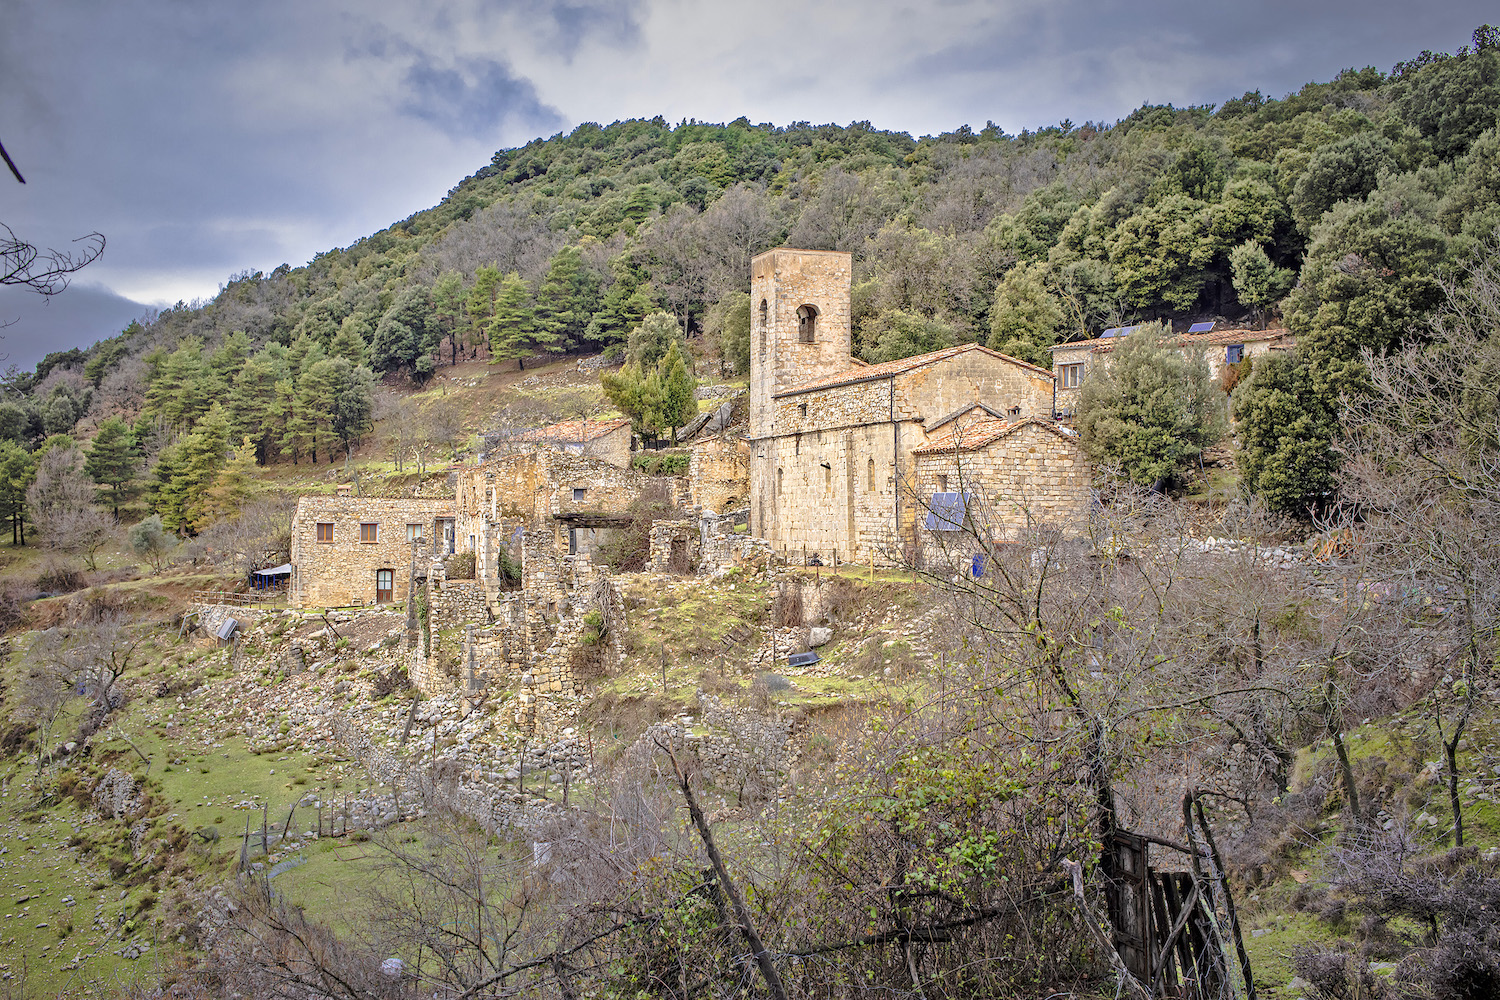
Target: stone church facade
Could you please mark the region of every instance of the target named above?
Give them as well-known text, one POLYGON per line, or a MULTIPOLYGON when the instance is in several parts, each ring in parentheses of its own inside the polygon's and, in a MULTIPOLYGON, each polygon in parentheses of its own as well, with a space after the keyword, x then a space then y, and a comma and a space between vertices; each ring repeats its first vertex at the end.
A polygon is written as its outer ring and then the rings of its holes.
POLYGON ((850 307, 852 257, 845 252, 775 249, 752 260, 752 334, 750 401, 750 531, 790 556, 815 555, 823 562, 898 563, 927 547, 933 496, 951 473, 931 470, 952 465, 952 488, 993 501, 982 532, 1010 531, 1029 522, 1076 523, 1088 510, 1090 476, 1074 435, 1053 424, 1054 376, 1048 371, 973 343, 884 364, 866 365, 853 358, 850 307))

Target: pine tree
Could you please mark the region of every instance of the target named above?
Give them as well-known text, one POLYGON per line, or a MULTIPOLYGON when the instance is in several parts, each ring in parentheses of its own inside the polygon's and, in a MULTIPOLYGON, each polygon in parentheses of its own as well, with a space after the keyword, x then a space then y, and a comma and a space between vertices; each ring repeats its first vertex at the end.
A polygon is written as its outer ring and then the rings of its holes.
POLYGON ((465 329, 464 318, 465 294, 461 277, 457 271, 449 271, 440 276, 433 288, 432 296, 434 309, 433 320, 438 345, 444 338, 448 339, 450 348, 450 365, 456 364, 457 349, 461 335, 460 331, 465 329))
POLYGON ((249 437, 245 437, 216 475, 195 512, 191 526, 193 532, 201 532, 217 521, 233 517, 253 495, 256 489, 255 468, 255 444, 249 437))
POLYGON ((101 424, 88 452, 83 468, 89 477, 105 491, 115 517, 118 518, 121 503, 129 500, 134 493, 139 456, 130 426, 120 417, 110 417, 101 424))
POLYGON ((496 293, 501 281, 501 274, 497 267, 491 265, 478 267, 474 286, 469 290, 466 306, 469 324, 469 341, 476 345, 490 340, 491 321, 494 314, 496 293))
POLYGON ((553 258, 537 294, 537 341, 545 350, 563 352, 582 343, 599 300, 597 277, 585 267, 581 252, 576 246, 564 246, 553 258))
POLYGON ((235 331, 230 333, 212 353, 207 362, 211 398, 222 399, 224 394, 232 385, 237 374, 249 357, 252 345, 246 333, 242 331, 235 331))
POLYGON ((524 370, 524 358, 534 353, 537 331, 536 317, 525 282, 517 272, 510 272, 499 282, 491 308, 487 332, 492 359, 496 361, 517 359, 519 369, 524 370))
POLYGON ((657 374, 659 385, 657 409, 657 425, 661 430, 672 432, 674 444, 676 429, 688 423, 698 412, 695 396, 697 381, 689 369, 688 360, 679 344, 674 343, 666 358, 662 361, 657 374))
POLYGON ((165 428, 172 431, 186 430, 207 410, 212 400, 213 381, 202 356, 201 345, 196 339, 188 338, 174 351, 163 358, 148 386, 143 413, 158 419, 165 428))
POLYGON ((162 483, 158 490, 157 511, 166 527, 182 532, 197 530, 195 526, 203 522, 207 492, 223 467, 227 457, 229 434, 229 418, 222 406, 216 403, 195 426, 193 432, 166 451, 175 451, 167 477, 158 471, 158 480, 162 483))
POLYGON ((231 437, 238 440, 248 436, 255 442, 258 461, 268 463, 279 447, 278 423, 274 418, 277 395, 277 383, 285 377, 285 360, 266 349, 245 362, 237 374, 226 401, 230 417, 231 437))
POLYGON ((27 491, 35 476, 35 464, 32 456, 14 442, 4 440, 0 445, 0 517, 10 521, 13 546, 25 545, 25 530, 27 511, 27 491))
POLYGON ((1048 369, 1052 367, 1050 347, 1055 344, 1065 321, 1065 314, 1061 303, 1045 284, 1048 268, 1045 263, 1023 264, 1012 267, 999 282, 991 309, 991 334, 987 345, 992 349, 1048 369))
POLYGON ((369 324, 360 316, 355 314, 345 318, 338 332, 330 343, 328 350, 329 356, 345 358, 352 365, 358 366, 366 363, 369 338, 372 331, 369 324))

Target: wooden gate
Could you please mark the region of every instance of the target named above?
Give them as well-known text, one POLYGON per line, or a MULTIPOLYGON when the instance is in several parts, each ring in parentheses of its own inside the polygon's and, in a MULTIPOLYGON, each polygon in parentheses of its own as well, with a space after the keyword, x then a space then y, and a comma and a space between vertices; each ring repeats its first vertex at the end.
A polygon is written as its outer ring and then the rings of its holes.
POLYGON ((1103 859, 1108 882, 1107 898, 1114 945, 1129 971, 1156 995, 1203 999, 1220 996, 1226 985, 1226 958, 1213 927, 1214 887, 1205 881, 1201 892, 1196 889, 1193 876, 1185 872, 1159 872, 1149 865, 1149 840, 1118 829, 1111 835, 1103 859))

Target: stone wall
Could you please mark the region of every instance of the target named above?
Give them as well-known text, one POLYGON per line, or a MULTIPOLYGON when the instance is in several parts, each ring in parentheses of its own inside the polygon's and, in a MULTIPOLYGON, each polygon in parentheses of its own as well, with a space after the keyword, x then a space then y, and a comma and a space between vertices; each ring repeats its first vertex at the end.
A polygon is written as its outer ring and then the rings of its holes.
MULTIPOLYGON (((1071 534, 1086 528, 1091 501, 1092 476, 1074 435, 1049 423, 1029 420, 989 445, 970 451, 933 451, 916 454, 915 506, 925 521, 925 506, 935 492, 960 492, 974 494, 971 517, 979 534, 997 540, 1014 539, 1029 526, 1054 525, 1071 534)), ((934 534, 923 529, 929 541, 934 534)))
POLYGON ((624 515, 643 494, 661 492, 666 502, 679 504, 690 491, 686 477, 651 477, 630 469, 617 468, 595 457, 570 455, 555 449, 542 449, 528 453, 509 456, 464 470, 457 487, 457 508, 460 548, 467 548, 473 538, 477 579, 492 581, 498 574, 498 546, 508 545, 518 527, 530 533, 544 530, 551 538, 550 545, 559 556, 569 553, 570 529, 576 526, 580 532, 570 540, 591 553, 603 539, 602 528, 587 523, 590 515, 624 515))
POLYGON ((744 506, 749 500, 749 468, 750 446, 745 440, 714 438, 692 445, 689 474, 691 505, 717 513, 744 506))
POLYGON ((418 547, 419 575, 426 575, 427 564, 441 535, 436 520, 453 517, 451 501, 427 499, 387 499, 354 497, 302 496, 299 500, 292 528, 290 602, 293 607, 329 607, 376 603, 376 572, 391 570, 393 603, 405 601, 413 548, 407 537, 407 525, 422 525, 423 541, 418 547), (317 541, 318 524, 332 524, 333 541, 317 541), (361 524, 375 524, 376 541, 361 541, 361 524))
POLYGON ((684 520, 660 521, 653 525, 649 534, 649 554, 646 572, 684 574, 695 573, 699 564, 701 546, 699 529, 692 522, 684 520))
POLYGON ((903 560, 920 513, 909 502, 914 471, 912 453, 928 441, 928 428, 979 402, 1002 414, 1047 417, 1052 408, 1052 380, 1049 373, 976 347, 883 378, 782 395, 772 399, 774 436, 751 443, 751 532, 790 556, 817 555, 823 562, 892 563, 903 560))
POLYGON ((773 395, 804 381, 841 371, 851 366, 852 342, 850 303, 852 256, 847 252, 776 249, 758 255, 751 261, 751 333, 750 437, 755 440, 771 434, 769 404, 773 395), (817 309, 813 343, 800 343, 797 310, 805 304, 817 309))

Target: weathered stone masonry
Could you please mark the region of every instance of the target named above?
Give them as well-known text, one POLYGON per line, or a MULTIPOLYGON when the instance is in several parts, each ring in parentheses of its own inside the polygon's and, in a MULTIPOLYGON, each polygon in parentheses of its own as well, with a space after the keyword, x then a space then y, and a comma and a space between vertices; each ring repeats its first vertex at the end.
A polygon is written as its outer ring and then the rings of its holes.
POLYGON ((354 497, 304 496, 300 498, 292 526, 290 602, 294 607, 329 607, 376 603, 381 599, 399 603, 406 599, 412 556, 409 534, 420 531, 418 550, 420 574, 425 577, 428 564, 441 542, 445 525, 453 519, 452 501, 428 499, 387 499, 354 497))

